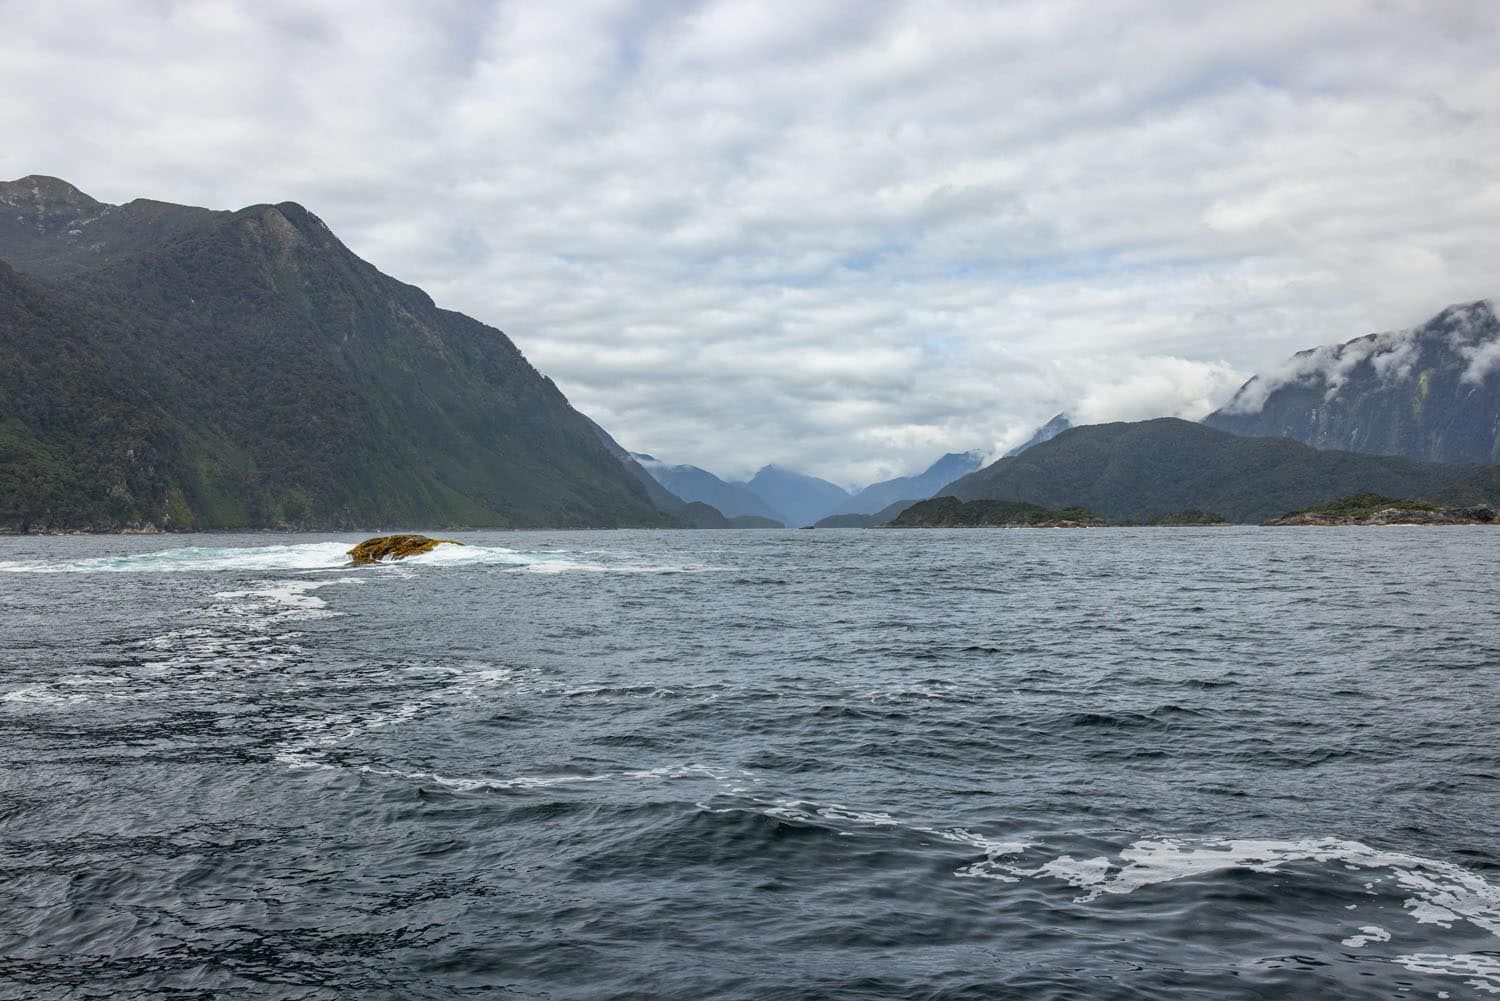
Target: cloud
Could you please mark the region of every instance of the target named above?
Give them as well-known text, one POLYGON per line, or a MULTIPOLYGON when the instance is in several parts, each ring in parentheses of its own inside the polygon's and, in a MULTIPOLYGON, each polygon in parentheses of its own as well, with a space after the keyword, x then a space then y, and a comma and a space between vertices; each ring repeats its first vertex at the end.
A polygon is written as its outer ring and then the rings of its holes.
POLYGON ((1495 317, 1493 304, 1486 299, 1452 306, 1423 326, 1367 335, 1342 344, 1324 345, 1303 351, 1260 373, 1243 386, 1223 409, 1232 414, 1258 413, 1275 390, 1290 383, 1324 386, 1326 399, 1333 400, 1356 368, 1368 361, 1379 380, 1395 382, 1411 378, 1427 346, 1436 340, 1470 360, 1460 381, 1478 384, 1500 363, 1500 341, 1494 337, 1495 317))
POLYGON ((1493 58, 1498 9, 1481 4, 1267 2, 1254 8, 1148 0, 1104 6, 1066 2, 786 3, 357 3, 13 4, 0 37, 0 176, 52 172, 111 202, 143 195, 221 207, 294 198, 316 211, 356 252, 449 305, 505 329, 535 363, 628 447, 735 476, 771 460, 850 484, 919 470, 941 452, 1012 444, 1060 409, 1091 421, 1200 411, 1226 400, 1239 381, 1299 349, 1417 323, 1448 303, 1489 294, 1500 243, 1500 194, 1491 167, 1500 151, 1500 67, 1493 58))

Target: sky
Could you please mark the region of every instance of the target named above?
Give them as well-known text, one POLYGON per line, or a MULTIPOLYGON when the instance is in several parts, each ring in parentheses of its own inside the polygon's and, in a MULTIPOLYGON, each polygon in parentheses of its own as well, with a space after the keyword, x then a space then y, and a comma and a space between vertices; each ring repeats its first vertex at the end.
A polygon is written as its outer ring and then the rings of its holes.
POLYGON ((1003 450, 1060 410, 1080 422, 1202 415, 1228 400, 1243 380, 1299 349, 1418 323, 1448 304, 1500 294, 1500 3, 1430 0, 915 2, 448 2, 0 2, 0 178, 51 173, 110 203, 142 196, 222 208, 292 199, 315 211, 358 255, 508 334, 532 362, 628 448, 742 477, 769 461, 851 485, 918 470, 946 451, 1003 450))

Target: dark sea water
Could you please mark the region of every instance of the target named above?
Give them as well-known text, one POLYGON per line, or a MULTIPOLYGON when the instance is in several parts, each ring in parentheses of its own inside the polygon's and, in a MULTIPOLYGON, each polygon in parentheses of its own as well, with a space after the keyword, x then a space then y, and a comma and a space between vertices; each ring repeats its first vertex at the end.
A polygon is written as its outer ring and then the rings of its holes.
POLYGON ((1500 536, 1494 529, 1228 529, 526 533, 463 535, 470 544, 390 567, 339 569, 350 536, 0 538, 0 998, 717 998, 1467 998, 1500 994, 1500 536))

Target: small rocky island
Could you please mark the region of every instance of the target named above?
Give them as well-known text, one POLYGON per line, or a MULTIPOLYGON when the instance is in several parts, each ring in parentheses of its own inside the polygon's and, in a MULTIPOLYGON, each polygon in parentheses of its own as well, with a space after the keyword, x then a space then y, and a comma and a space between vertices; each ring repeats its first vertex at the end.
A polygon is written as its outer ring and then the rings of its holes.
POLYGON ((1458 507, 1444 508, 1430 502, 1392 498, 1374 494, 1362 494, 1341 498, 1326 504, 1290 513, 1265 523, 1272 526, 1444 525, 1493 524, 1496 520, 1496 511, 1489 506, 1458 507))
POLYGON ((908 507, 883 527, 901 528, 978 527, 1078 528, 1106 526, 1107 522, 1084 508, 1072 507, 1056 510, 1025 502, 986 500, 961 501, 951 496, 922 501, 908 507))
POLYGON ((348 553, 353 565, 370 565, 392 560, 398 560, 430 552, 440 544, 465 545, 455 540, 431 538, 415 534, 398 534, 371 538, 350 549, 348 553))

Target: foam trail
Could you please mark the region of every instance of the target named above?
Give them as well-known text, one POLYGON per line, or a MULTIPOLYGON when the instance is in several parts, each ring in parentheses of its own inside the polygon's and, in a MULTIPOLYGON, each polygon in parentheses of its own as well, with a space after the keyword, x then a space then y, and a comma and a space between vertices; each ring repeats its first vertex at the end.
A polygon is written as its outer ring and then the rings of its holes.
POLYGON ((290 545, 276 545, 245 547, 217 547, 185 546, 131 554, 63 560, 36 560, 0 561, 0 572, 53 574, 64 573, 173 573, 236 570, 245 571, 299 571, 331 569, 347 565, 349 544, 331 541, 290 545))
MULTIPOLYGON (((350 569, 348 553, 354 541, 323 541, 299 544, 240 547, 184 546, 130 554, 62 560, 39 559, 0 561, 0 573, 34 574, 175 573, 230 571, 262 572, 271 571, 311 572, 350 569)), ((653 573, 686 572, 704 569, 699 567, 587 562, 559 553, 527 553, 504 547, 467 544, 460 546, 442 545, 432 551, 381 566, 420 567, 498 567, 544 573, 588 572, 609 573, 653 573)))

